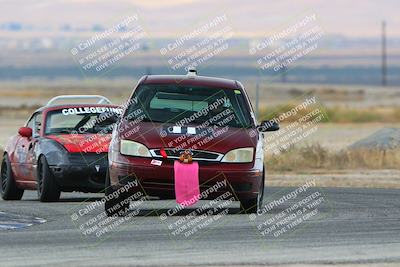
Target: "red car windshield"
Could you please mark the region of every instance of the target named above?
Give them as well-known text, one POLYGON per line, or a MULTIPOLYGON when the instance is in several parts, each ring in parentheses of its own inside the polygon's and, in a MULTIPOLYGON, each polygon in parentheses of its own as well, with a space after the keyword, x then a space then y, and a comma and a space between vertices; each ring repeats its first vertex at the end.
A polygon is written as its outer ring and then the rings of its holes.
POLYGON ((135 114, 142 116, 143 121, 147 121, 176 124, 182 126, 186 124, 201 124, 207 122, 211 125, 227 126, 241 128, 247 128, 252 127, 252 122, 248 105, 243 95, 241 90, 208 88, 206 87, 184 86, 176 84, 145 84, 136 89, 134 93, 129 106, 124 116, 132 120, 136 118, 135 114))
POLYGON ((122 111, 116 108, 102 107, 75 107, 73 108, 65 108, 48 112, 46 119, 45 134, 68 134, 72 133, 76 134, 97 133, 110 133, 112 130, 112 125, 116 122, 115 117, 122 111))

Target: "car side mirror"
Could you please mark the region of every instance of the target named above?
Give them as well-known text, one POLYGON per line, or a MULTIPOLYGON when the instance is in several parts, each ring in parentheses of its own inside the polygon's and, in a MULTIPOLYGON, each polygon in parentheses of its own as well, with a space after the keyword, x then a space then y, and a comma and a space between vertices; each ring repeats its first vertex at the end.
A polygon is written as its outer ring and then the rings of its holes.
POLYGON ((280 129, 280 127, 278 123, 272 120, 265 120, 267 121, 262 121, 260 125, 257 127, 258 131, 263 132, 272 131, 276 131, 280 129))
POLYGON ((29 138, 32 137, 32 128, 28 127, 21 127, 21 129, 20 127, 18 131, 19 135, 21 135, 23 137, 29 138))

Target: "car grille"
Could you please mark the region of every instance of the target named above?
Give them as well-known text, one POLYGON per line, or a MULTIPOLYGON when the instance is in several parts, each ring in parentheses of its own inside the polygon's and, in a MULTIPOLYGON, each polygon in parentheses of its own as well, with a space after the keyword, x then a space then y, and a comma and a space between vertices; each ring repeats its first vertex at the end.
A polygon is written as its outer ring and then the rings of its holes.
MULTIPOLYGON (((191 150, 193 154, 193 160, 200 161, 220 161, 224 155, 219 153, 207 151, 197 150, 191 150)), ((184 150, 180 149, 166 148, 165 151, 168 157, 169 158, 174 159, 178 159, 181 154, 184 150)), ((162 158, 162 156, 160 152, 160 149, 153 149, 149 152, 153 155, 151 156, 158 158, 162 158)))
POLYGON ((70 164, 75 165, 90 165, 95 163, 98 164, 107 161, 107 153, 99 153, 101 154, 93 153, 69 153, 68 157, 69 159, 70 164))

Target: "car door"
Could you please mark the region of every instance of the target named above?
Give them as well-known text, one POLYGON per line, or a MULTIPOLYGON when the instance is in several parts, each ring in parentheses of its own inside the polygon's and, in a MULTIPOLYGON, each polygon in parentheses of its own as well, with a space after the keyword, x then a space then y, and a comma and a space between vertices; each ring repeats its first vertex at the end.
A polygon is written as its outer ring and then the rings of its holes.
POLYGON ((36 182, 36 169, 37 161, 35 153, 36 146, 38 142, 38 139, 40 136, 42 124, 42 114, 43 113, 39 112, 34 115, 34 122, 33 126, 32 137, 29 141, 28 145, 26 161, 25 160, 24 166, 26 167, 28 175, 27 176, 27 180, 30 180, 36 182))
POLYGON ((19 179, 22 180, 21 182, 32 184, 36 182, 36 176, 34 172, 35 156, 34 152, 37 141, 40 134, 40 128, 42 124, 42 116, 40 112, 39 112, 32 115, 32 116, 27 123, 26 126, 32 128, 32 137, 29 138, 20 136, 17 146, 16 155, 17 160, 18 164, 18 168, 17 174, 19 179))

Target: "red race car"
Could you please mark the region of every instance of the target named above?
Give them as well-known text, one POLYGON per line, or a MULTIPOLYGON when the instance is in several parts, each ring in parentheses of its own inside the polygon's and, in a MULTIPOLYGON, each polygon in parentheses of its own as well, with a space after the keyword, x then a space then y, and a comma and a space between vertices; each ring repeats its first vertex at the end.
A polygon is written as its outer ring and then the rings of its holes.
POLYGON ((108 99, 102 96, 92 95, 80 96, 68 95, 53 98, 43 107, 35 111, 24 126, 19 129, 17 134, 11 137, 5 149, 1 166, 1 195, 4 200, 20 200, 25 190, 37 190, 40 201, 58 201, 61 191, 68 192, 74 191, 91 192, 98 192, 104 189, 107 166, 107 153, 111 137, 112 129, 122 110, 118 106, 112 105, 108 99), (75 104, 65 104, 66 100, 75 104))

